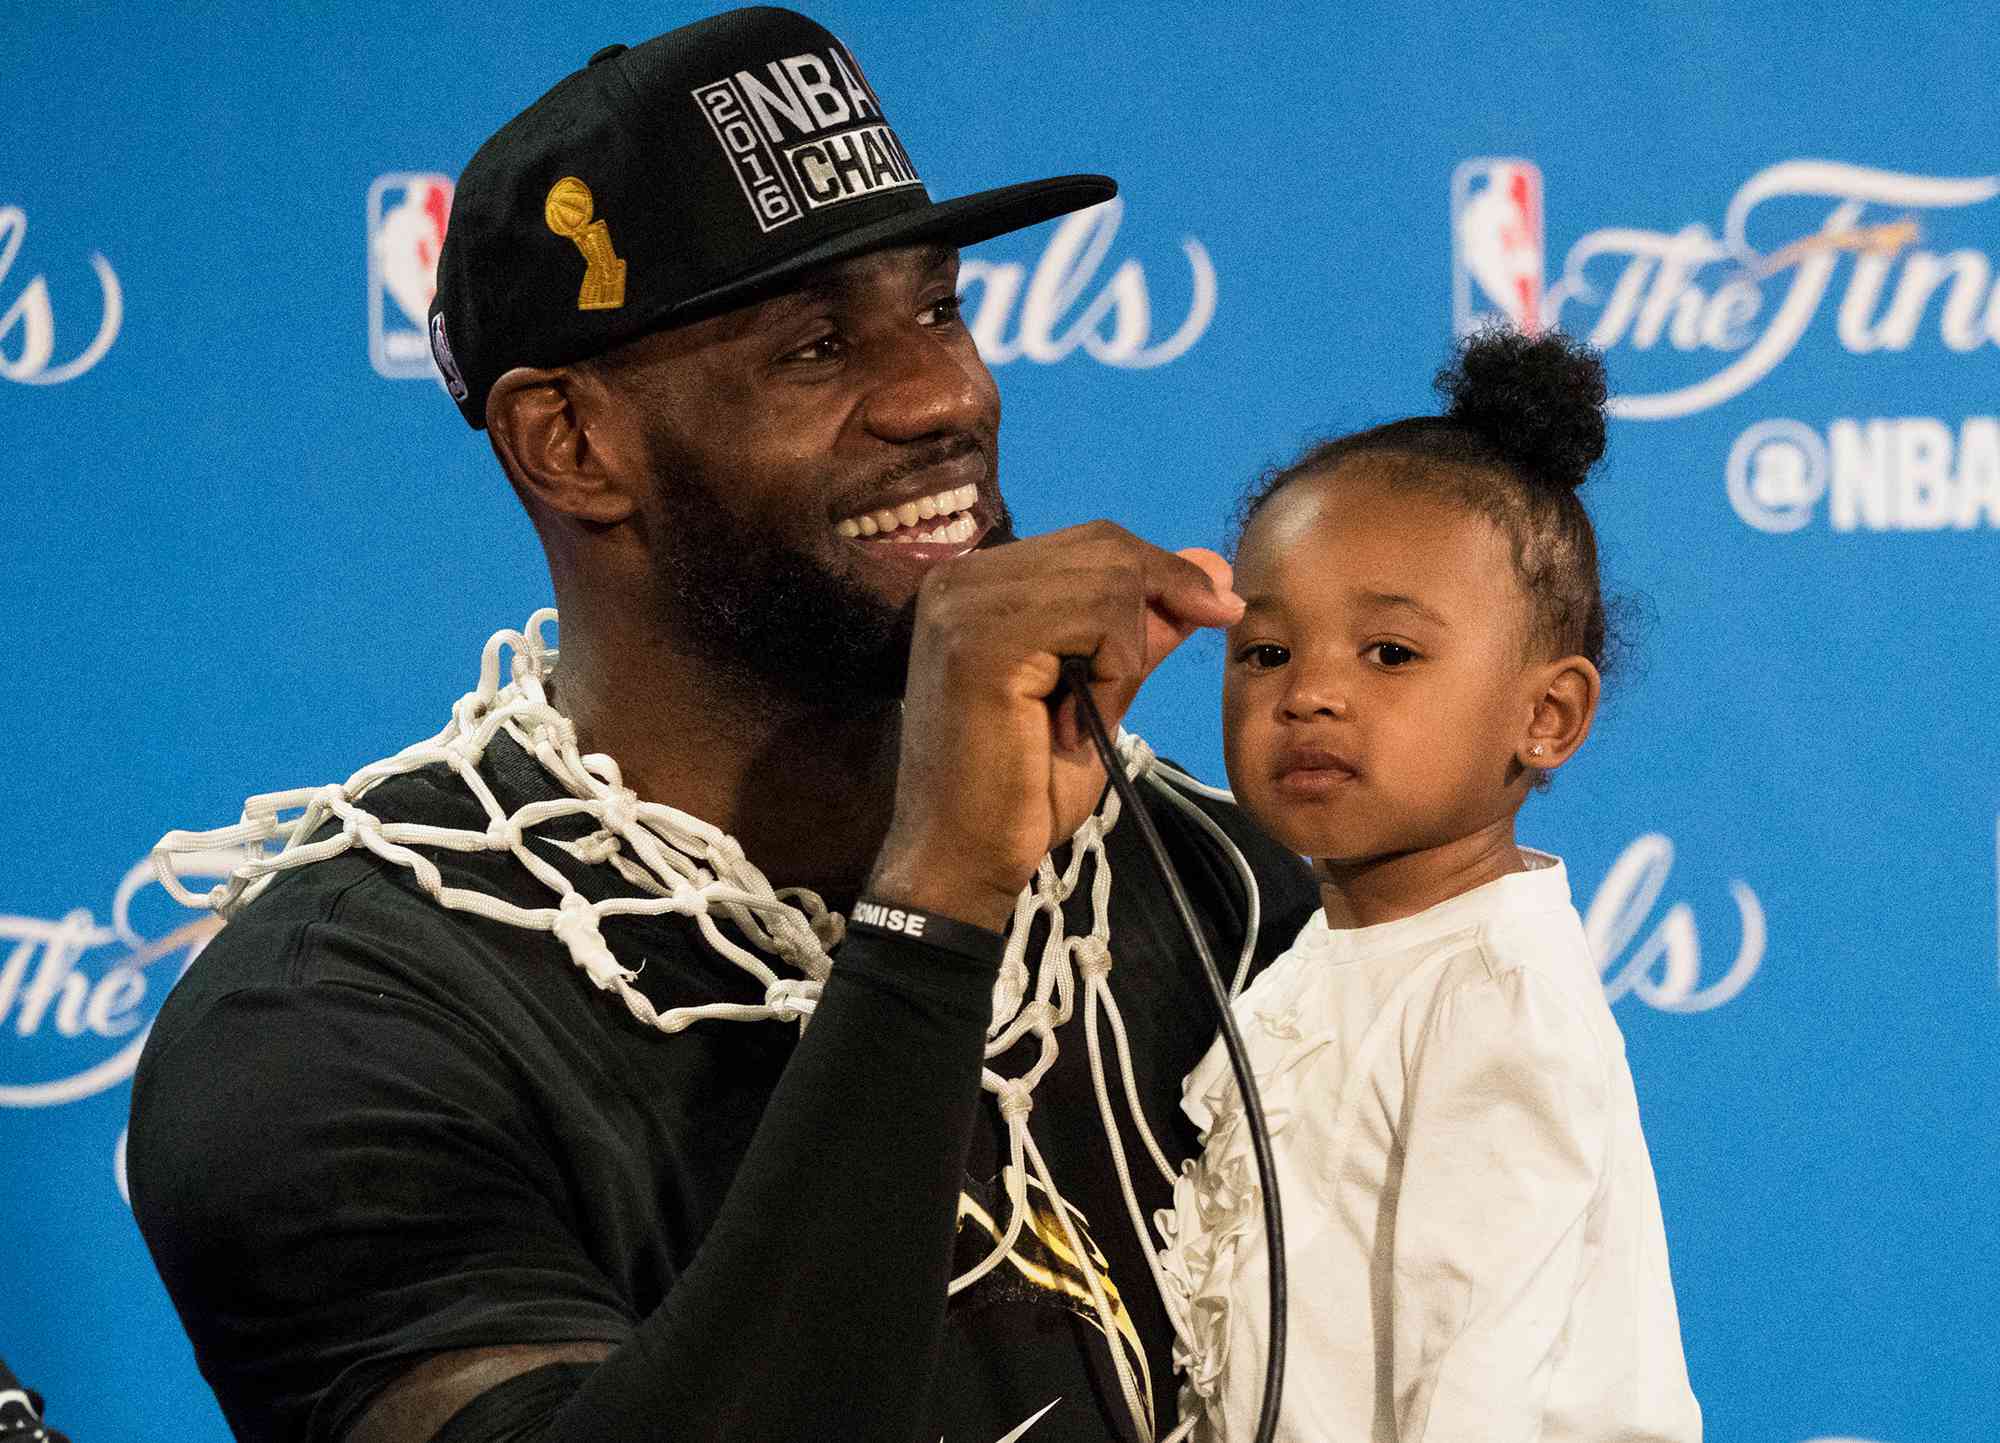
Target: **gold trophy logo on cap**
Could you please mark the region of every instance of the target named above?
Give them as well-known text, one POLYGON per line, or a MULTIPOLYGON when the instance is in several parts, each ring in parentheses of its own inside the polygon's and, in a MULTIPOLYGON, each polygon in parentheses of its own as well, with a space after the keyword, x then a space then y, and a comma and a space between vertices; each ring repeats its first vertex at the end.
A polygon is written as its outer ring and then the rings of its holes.
POLYGON ((594 198, 586 183, 572 176, 561 179, 550 189, 545 202, 545 219, 550 231, 573 241, 585 259, 586 271, 577 300, 579 310, 616 309, 624 304, 626 262, 615 254, 606 220, 593 220, 594 198))

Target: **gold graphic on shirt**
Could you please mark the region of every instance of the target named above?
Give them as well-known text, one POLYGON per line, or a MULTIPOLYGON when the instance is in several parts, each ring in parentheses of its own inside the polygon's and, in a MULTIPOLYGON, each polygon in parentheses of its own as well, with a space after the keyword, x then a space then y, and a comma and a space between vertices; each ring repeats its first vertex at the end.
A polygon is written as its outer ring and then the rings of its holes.
POLYGON ((573 176, 561 179, 550 189, 545 202, 545 220, 551 232, 572 240, 585 259, 586 268, 577 303, 579 310, 615 309, 624 305, 626 262, 615 254, 607 221, 594 219, 594 197, 585 182, 573 176))
MULTIPOLYGON (((992 1286, 993 1297, 1043 1294, 1092 1325, 1101 1335, 1104 1329, 1080 1263, 1051 1199, 1036 1178, 1026 1179, 1027 1205, 1022 1231, 1003 1261, 1018 1277, 1014 1286, 998 1285, 999 1269, 959 1296, 979 1299, 992 1286)), ((987 1256, 1005 1235, 1010 1205, 1005 1192, 1013 1168, 1004 1168, 998 1183, 970 1184, 961 1192, 958 1209, 960 1254, 954 1260, 954 1271, 961 1271, 987 1256)), ((1097 1275, 1118 1337, 1107 1345, 1120 1348, 1137 1367, 1149 1415, 1152 1402, 1150 1371, 1143 1344, 1110 1272, 1109 1262, 1092 1239, 1086 1219, 1073 1205, 1068 1209, 1071 1223, 1097 1275)))

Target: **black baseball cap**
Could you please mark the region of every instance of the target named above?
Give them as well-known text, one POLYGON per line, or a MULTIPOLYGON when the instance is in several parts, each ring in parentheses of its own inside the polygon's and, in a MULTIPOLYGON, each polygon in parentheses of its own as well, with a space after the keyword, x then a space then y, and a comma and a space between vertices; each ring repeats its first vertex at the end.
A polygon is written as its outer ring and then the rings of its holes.
POLYGON ((1116 184, 1102 175, 1057 176, 934 203, 851 52, 823 26, 788 9, 759 7, 729 11, 633 46, 609 45, 505 126, 478 150, 458 180, 428 320, 433 354, 453 398, 474 429, 484 428, 487 392, 513 366, 558 366, 603 353, 640 335, 708 317, 785 291, 810 269, 884 248, 923 243, 966 245, 1107 200, 1116 184))

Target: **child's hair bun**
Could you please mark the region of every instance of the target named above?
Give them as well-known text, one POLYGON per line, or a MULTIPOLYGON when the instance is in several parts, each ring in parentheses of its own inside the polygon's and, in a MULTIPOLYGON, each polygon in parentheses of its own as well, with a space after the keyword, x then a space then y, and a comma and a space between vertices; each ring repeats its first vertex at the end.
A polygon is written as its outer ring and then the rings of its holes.
POLYGON ((1510 330, 1494 329, 1474 334, 1461 345, 1453 364, 1438 374, 1435 385, 1448 402, 1446 417, 1476 433, 1506 462, 1534 483, 1569 488, 1579 487, 1606 450, 1606 378, 1600 354, 1583 343, 1555 330, 1531 336, 1510 330))

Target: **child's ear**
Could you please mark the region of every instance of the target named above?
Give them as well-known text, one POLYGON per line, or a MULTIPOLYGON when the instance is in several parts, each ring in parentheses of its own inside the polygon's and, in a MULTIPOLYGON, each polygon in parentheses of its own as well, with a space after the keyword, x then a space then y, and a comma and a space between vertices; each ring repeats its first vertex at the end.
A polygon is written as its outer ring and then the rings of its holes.
POLYGON ((1518 745, 1517 760, 1524 767, 1537 772, 1550 772, 1568 760, 1588 737, 1601 693, 1601 677, 1595 665, 1583 656, 1568 656, 1533 669, 1535 691, 1528 725, 1518 745))

